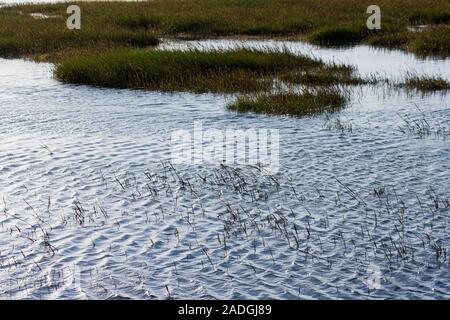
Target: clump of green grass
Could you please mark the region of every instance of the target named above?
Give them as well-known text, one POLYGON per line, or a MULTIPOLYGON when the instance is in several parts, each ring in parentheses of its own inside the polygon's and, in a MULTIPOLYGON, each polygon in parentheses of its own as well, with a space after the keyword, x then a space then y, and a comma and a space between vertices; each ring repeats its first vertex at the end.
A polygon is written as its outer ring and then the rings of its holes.
POLYGON ((381 33, 370 36, 366 41, 370 45, 378 47, 393 48, 397 48, 406 49, 407 45, 411 38, 412 33, 404 30, 402 31, 397 31, 381 33))
POLYGON ((363 79, 358 76, 354 67, 342 64, 332 64, 330 65, 323 65, 315 68, 311 68, 300 72, 291 72, 281 77, 281 79, 289 83, 296 84, 300 84, 310 86, 329 86, 342 84, 343 85, 362 85, 376 82, 373 79, 369 80, 363 79))
POLYGON ((370 29, 369 31, 365 25, 354 24, 356 25, 334 26, 328 26, 320 29, 310 34, 309 38, 312 43, 323 45, 343 45, 356 43, 360 42, 368 36, 370 29))
POLYGON ((405 29, 399 30, 386 31, 370 35, 364 42, 373 46, 380 47, 404 49, 423 57, 430 56, 435 56, 446 57, 450 55, 450 25, 430 25, 419 31, 409 31, 405 29))
POLYGON ((444 25, 440 26, 430 27, 420 32, 416 32, 414 37, 409 43, 409 47, 411 51, 419 55, 434 55, 446 57, 450 55, 450 25, 444 25))
POLYGON ((439 76, 421 76, 414 74, 407 74, 406 79, 404 83, 400 84, 400 86, 409 89, 413 89, 424 92, 429 92, 446 90, 450 90, 450 82, 446 80, 439 76))
POLYGON ((59 64, 55 71, 55 77, 63 82, 120 88, 142 88, 154 90, 173 91, 216 92, 245 92, 267 90, 272 86, 273 79, 276 75, 294 71, 303 71, 325 65, 322 61, 303 56, 299 56, 286 51, 278 51, 267 49, 257 50, 239 48, 231 50, 222 50, 202 51, 194 49, 185 51, 142 50, 123 50, 94 55, 86 55, 68 59, 59 64))
POLYGON ((309 116, 327 112, 332 112, 340 110, 344 107, 347 101, 347 97, 335 88, 323 88, 314 91, 310 89, 306 89, 299 93, 295 92, 264 93, 252 95, 246 95, 238 97, 237 100, 227 105, 228 110, 240 112, 250 112, 274 115, 309 116))
POLYGON ((315 31, 309 35, 309 40, 313 43, 320 45, 334 46, 349 45, 360 43, 366 43, 374 46, 404 48, 409 39, 405 27, 390 23, 384 23, 381 29, 377 30, 369 30, 365 24, 357 23, 349 24, 331 26, 327 26, 315 31))

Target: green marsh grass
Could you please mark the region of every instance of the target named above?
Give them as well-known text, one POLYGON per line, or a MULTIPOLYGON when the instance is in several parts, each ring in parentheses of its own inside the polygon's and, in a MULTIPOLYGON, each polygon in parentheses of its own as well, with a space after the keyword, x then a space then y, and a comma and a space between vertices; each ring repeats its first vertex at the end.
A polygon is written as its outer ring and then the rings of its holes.
POLYGON ((409 72, 406 76, 405 82, 400 84, 399 86, 404 88, 409 89, 417 90, 423 92, 429 92, 450 90, 450 81, 446 80, 439 76, 420 76, 409 72))
POLYGON ((0 9, 0 56, 7 57, 32 57, 38 60, 59 60, 52 57, 63 57, 76 55, 81 52, 98 52, 120 47, 129 48, 155 46, 160 43, 158 37, 153 33, 147 30, 131 30, 124 28, 117 28, 110 24, 103 24, 95 17, 83 17, 81 30, 69 30, 66 26, 66 15, 56 7, 46 6, 27 6, 30 11, 43 11, 52 17, 45 19, 34 19, 29 12, 23 12, 21 7, 13 7, 0 9))
POLYGON ((377 47, 392 48, 404 49, 408 49, 408 44, 415 34, 406 30, 394 31, 390 32, 386 32, 379 34, 374 35, 368 38, 366 42, 370 45, 377 47))
POLYGON ((275 76, 295 71, 304 72, 313 68, 318 68, 325 65, 322 61, 303 56, 293 54, 286 50, 280 51, 265 49, 256 50, 240 48, 230 50, 222 50, 202 51, 194 49, 184 51, 150 50, 123 50, 93 55, 86 55, 65 60, 56 67, 55 74, 56 78, 66 83, 83 84, 119 88, 141 88, 153 90, 172 91, 215 92, 248 92, 270 90, 275 76))
POLYGON ((382 8, 382 30, 369 31, 365 26, 368 15, 365 10, 373 3, 369 0, 208 0, 155 0, 147 2, 106 3, 102 2, 81 2, 82 16, 82 32, 66 30, 65 25, 67 3, 13 6, 0 9, 0 55, 33 55, 46 54, 58 51, 60 56, 75 49, 106 47, 140 47, 155 44, 155 36, 166 37, 206 38, 215 37, 259 37, 266 38, 281 37, 293 39, 305 39, 321 44, 335 44, 366 43, 378 46, 396 47, 426 55, 435 53, 448 55, 448 38, 450 34, 448 27, 450 12, 450 2, 446 0, 380 0, 376 3, 382 8), (408 31, 408 26, 419 23, 425 23, 441 29, 430 29, 426 34, 408 31), (48 19, 32 19, 30 13, 43 13, 53 17, 48 19))
POLYGON ((286 82, 293 84, 300 84, 310 86, 319 86, 348 85, 353 85, 376 84, 376 79, 363 79, 357 75, 354 67, 342 64, 336 64, 334 63, 329 65, 323 65, 298 72, 291 72, 283 76, 281 79, 286 82))
POLYGON ((450 25, 442 25, 436 26, 429 27, 420 32, 416 32, 414 38, 409 42, 409 46, 410 51, 422 56, 427 56, 431 52, 436 56, 448 57, 450 54, 450 25))
POLYGON ((328 26, 321 28, 314 32, 309 35, 309 40, 313 43, 321 45, 344 45, 349 44, 358 43, 367 38, 372 33, 365 24, 353 24, 355 25, 333 26, 328 26))
POLYGON ((347 96, 335 88, 322 88, 317 90, 306 89, 300 92, 292 92, 264 93, 249 95, 245 95, 238 97, 235 101, 228 104, 226 109, 239 112, 249 112, 276 115, 305 116, 311 116, 326 112, 334 112, 342 109, 345 105, 347 101, 347 96))

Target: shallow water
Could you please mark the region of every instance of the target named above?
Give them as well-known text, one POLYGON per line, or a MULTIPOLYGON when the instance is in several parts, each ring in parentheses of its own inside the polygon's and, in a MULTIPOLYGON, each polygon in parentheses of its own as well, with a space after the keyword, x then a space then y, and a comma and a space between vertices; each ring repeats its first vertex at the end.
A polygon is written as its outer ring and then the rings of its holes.
MULTIPOLYGON (((354 90, 352 100, 344 110, 333 115, 304 118, 274 117, 227 112, 224 105, 234 96, 211 94, 170 93, 104 89, 60 84, 51 77, 52 65, 0 59, 0 179, 2 202, 0 216, 0 298, 166 298, 169 294, 175 298, 363 298, 450 298, 449 223, 450 139, 443 128, 450 128, 450 95, 444 94, 423 95, 370 87, 354 90), (262 174, 254 166, 209 164, 171 166, 160 161, 170 159, 173 148, 171 133, 181 129, 192 132, 195 121, 202 121, 204 129, 279 129, 280 141, 280 172, 273 177, 262 174), (426 136, 406 129, 402 118, 426 119, 432 129, 426 136)), ((450 78, 450 60, 421 60, 399 51, 382 51, 363 46, 346 49, 323 49, 297 42, 255 41, 241 42, 217 40, 188 44, 206 47, 228 47, 236 45, 282 47, 334 61, 354 64, 362 74, 380 73, 393 78, 408 70, 450 78)), ((186 47, 187 43, 167 43, 162 46, 186 47)))

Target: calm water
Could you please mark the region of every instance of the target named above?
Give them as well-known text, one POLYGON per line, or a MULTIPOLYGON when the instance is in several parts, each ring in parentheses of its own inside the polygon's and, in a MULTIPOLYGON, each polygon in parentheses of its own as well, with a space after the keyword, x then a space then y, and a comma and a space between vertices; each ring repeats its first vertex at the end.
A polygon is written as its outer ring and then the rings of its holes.
MULTIPOLYGON (((450 140, 445 130, 450 128, 450 96, 446 94, 421 95, 382 88, 366 87, 354 90, 351 101, 342 113, 307 118, 273 117, 230 113, 224 107, 234 96, 104 89, 60 84, 52 78, 52 65, 0 59, 0 197, 0 298, 167 298, 167 285, 173 298, 289 298, 450 298, 449 223, 450 140), (212 164, 170 166, 160 160, 169 159, 172 151, 171 133, 182 128, 191 132, 195 121, 202 121, 204 129, 277 129, 280 135, 280 172, 273 177, 262 175, 256 167, 212 164), (425 137, 405 130, 402 118, 425 119, 432 129, 425 137)), ((194 43, 164 43, 169 47, 200 46, 204 48, 244 45, 256 47, 288 47, 294 51, 355 65, 363 75, 377 73, 394 78, 408 70, 450 78, 450 60, 420 60, 411 55, 395 51, 381 51, 362 46, 343 50, 323 49, 297 42, 253 41, 242 43, 230 41, 205 41, 194 43)))

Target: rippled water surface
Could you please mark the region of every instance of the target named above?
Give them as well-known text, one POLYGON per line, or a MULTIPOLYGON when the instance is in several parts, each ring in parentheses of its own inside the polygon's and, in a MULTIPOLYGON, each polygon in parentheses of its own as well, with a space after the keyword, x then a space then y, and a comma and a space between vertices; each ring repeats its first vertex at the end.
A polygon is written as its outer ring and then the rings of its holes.
MULTIPOLYGON (((84 86, 63 85, 52 78, 52 65, 0 58, 0 211, 0 298, 168 298, 282 298, 450 298, 449 230, 450 132, 450 96, 446 94, 423 95, 384 88, 365 87, 353 91, 351 103, 340 113, 307 118, 272 117, 228 112, 224 106, 233 96, 103 89, 84 86), (277 129, 280 135, 280 171, 271 177, 254 166, 226 164, 173 165, 166 161, 172 153, 171 134, 180 128, 192 132, 195 121, 202 121, 204 129, 277 129), (424 134, 407 128, 404 118, 415 123, 428 123, 430 130, 424 134)), ((164 43, 170 47, 230 47, 236 45, 282 47, 334 61, 354 64, 364 76, 377 72, 394 79, 409 69, 421 74, 438 74, 450 79, 450 60, 419 60, 411 55, 395 51, 381 51, 362 46, 348 49, 322 49, 296 42, 260 42, 206 41, 197 43, 164 43)))

